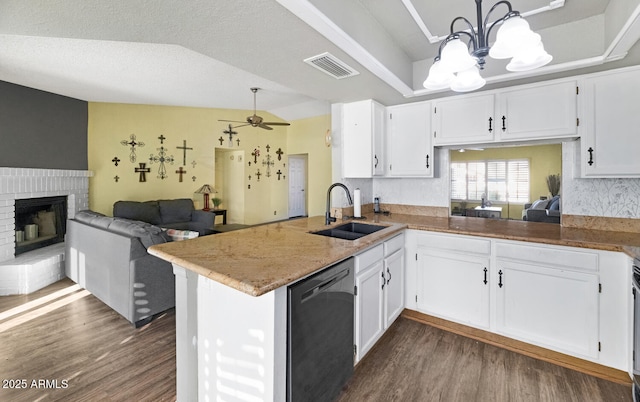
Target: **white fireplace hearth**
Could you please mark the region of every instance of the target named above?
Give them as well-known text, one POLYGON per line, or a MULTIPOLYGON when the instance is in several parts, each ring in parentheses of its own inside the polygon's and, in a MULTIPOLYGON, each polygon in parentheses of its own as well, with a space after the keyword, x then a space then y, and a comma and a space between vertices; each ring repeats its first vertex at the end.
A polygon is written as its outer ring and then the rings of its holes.
POLYGON ((0 167, 0 295, 25 294, 33 292, 59 280, 64 277, 64 242, 24 253, 15 258, 15 200, 33 198, 57 196, 67 196, 67 218, 73 218, 78 211, 89 208, 88 197, 89 178, 93 175, 90 171, 78 170, 13 168, 0 167))

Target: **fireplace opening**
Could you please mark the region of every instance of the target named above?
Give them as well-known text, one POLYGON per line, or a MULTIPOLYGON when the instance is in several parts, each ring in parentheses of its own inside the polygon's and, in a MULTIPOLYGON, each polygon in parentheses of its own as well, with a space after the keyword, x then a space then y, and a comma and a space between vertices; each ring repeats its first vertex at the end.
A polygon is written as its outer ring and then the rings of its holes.
POLYGON ((16 236, 15 255, 17 255, 64 241, 64 237, 66 232, 67 208, 67 196, 58 196, 56 197, 47 197, 27 199, 15 199, 15 226, 16 236))

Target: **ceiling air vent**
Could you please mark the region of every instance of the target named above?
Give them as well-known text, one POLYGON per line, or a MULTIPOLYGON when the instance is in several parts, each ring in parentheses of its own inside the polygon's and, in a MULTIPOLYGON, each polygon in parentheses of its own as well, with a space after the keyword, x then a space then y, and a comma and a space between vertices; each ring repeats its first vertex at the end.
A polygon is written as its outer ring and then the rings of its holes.
POLYGON ((360 73, 328 52, 325 53, 305 59, 304 62, 309 64, 316 68, 337 79, 341 79, 357 75, 360 73))

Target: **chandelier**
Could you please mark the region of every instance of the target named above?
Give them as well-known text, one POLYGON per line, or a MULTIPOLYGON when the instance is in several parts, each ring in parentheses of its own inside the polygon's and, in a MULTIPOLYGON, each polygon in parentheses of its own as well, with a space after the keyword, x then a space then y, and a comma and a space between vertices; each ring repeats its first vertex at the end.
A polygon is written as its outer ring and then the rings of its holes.
POLYGON ((518 11, 513 11, 509 1, 497 1, 482 21, 482 0, 475 0, 477 17, 477 30, 465 17, 457 17, 451 22, 450 33, 442 42, 424 84, 425 88, 432 90, 450 89, 457 92, 466 92, 478 89, 485 85, 486 81, 480 76, 480 71, 484 68, 486 55, 496 59, 511 59, 506 69, 513 72, 526 71, 541 67, 549 63, 553 58, 544 49, 540 35, 532 31, 526 21, 518 11), (508 12, 494 22, 489 23, 489 18, 493 11, 500 5, 504 5, 508 8, 508 12), (489 47, 489 36, 493 28, 501 23, 496 35, 496 42, 489 47), (454 31, 454 26, 457 21, 462 21, 469 29, 454 31))

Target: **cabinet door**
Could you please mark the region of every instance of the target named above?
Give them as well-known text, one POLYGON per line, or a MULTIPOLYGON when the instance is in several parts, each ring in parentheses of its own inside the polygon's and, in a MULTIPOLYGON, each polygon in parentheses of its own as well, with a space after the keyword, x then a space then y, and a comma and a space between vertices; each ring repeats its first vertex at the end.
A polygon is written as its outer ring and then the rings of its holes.
POLYGON ((496 289, 496 331, 501 334, 562 352, 597 359, 598 351, 598 300, 598 276, 594 274, 570 271, 498 259, 497 264, 498 279, 492 282, 496 289))
POLYGON ((418 295, 417 306, 420 311, 467 325, 483 328, 489 328, 489 257, 458 254, 448 251, 430 250, 419 248, 418 253, 418 295))
POLYGON ((566 82, 543 85, 537 84, 533 87, 524 89, 506 90, 498 94, 498 111, 496 115, 496 126, 498 137, 501 141, 571 137, 577 136, 577 85, 575 81, 566 82))
POLYGON ((356 361, 360 360, 382 335, 384 330, 383 311, 383 284, 387 282, 383 277, 383 262, 379 261, 357 274, 356 279, 357 292, 356 299, 356 361))
POLYGON ((586 79, 582 85, 583 91, 583 105, 581 129, 581 169, 584 177, 640 177, 640 158, 637 153, 640 148, 640 114, 637 109, 640 102, 640 70, 634 69, 621 72, 612 72, 586 79))
POLYGON ((494 119, 494 94, 485 95, 465 96, 439 100, 433 102, 434 145, 461 145, 492 142, 497 123, 494 119))
POLYGON ((389 327, 401 313, 404 307, 404 249, 400 249, 384 259, 385 291, 385 304, 384 308, 385 328, 389 327))
POLYGON ((409 176, 432 177, 434 172, 433 147, 430 133, 431 113, 430 102, 420 102, 387 108, 388 119, 387 124, 388 173, 389 176, 409 176))
POLYGON ((384 132, 385 110, 383 106, 372 100, 366 100, 343 105, 342 127, 343 133, 343 176, 349 178, 369 178, 376 174, 384 174, 383 136, 384 132))

